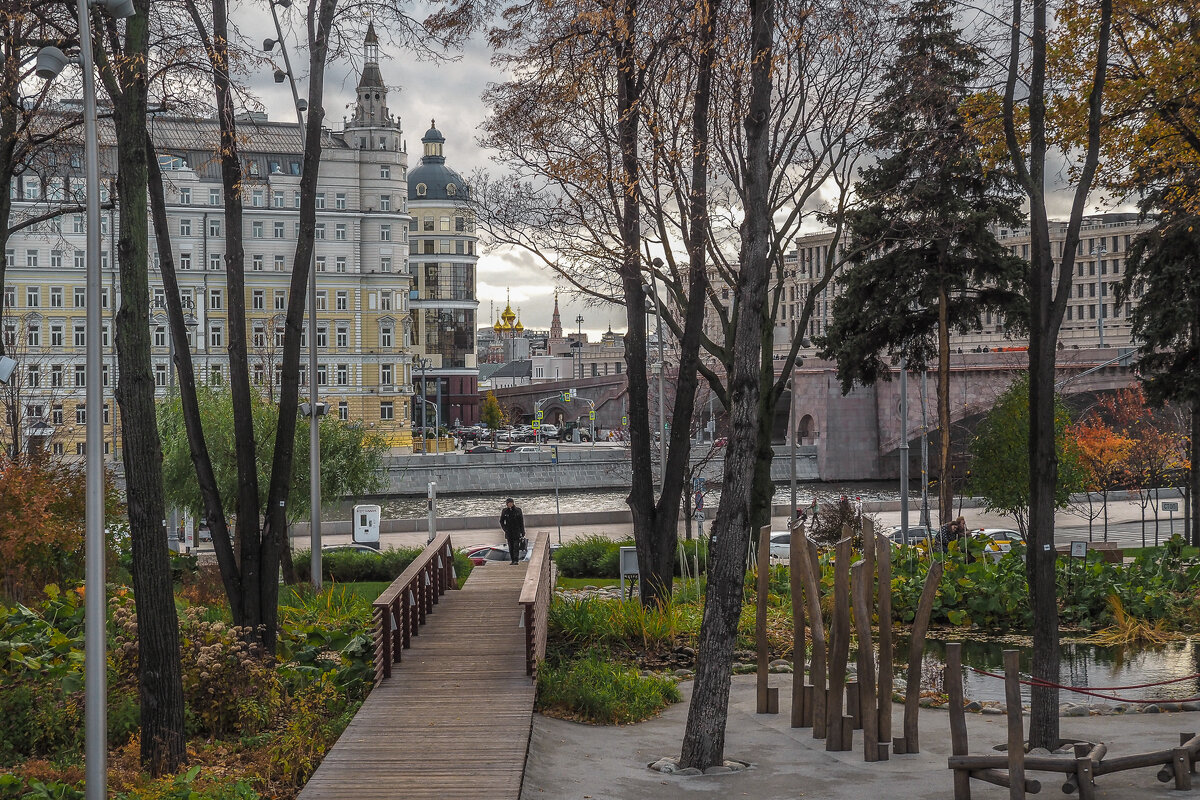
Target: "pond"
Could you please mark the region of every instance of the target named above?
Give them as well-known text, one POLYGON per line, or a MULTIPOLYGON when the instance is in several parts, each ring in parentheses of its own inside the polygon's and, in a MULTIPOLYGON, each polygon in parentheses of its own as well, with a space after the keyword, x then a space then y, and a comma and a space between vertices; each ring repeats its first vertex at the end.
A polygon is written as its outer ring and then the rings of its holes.
MULTIPOLYGON (((1060 684, 1081 687, 1106 687, 1129 686, 1183 679, 1170 684, 1118 690, 1096 688, 1100 693, 1129 700, 1179 701, 1198 698, 1200 693, 1200 646, 1195 639, 1190 637, 1156 647, 1105 647, 1079 642, 1064 641, 1061 645, 1060 684)), ((1003 674, 1003 650, 1020 649, 1020 669, 1024 677, 1031 671, 1032 648, 1026 638, 1016 644, 1012 640, 994 639, 984 641, 963 639, 962 644, 963 665, 998 674, 1003 674)), ((965 696, 971 700, 1004 702, 1004 681, 964 669, 965 696)), ((927 638, 922 683, 928 689, 942 689, 942 668, 947 640, 927 638)), ((1121 701, 1062 691, 1059 700, 1064 703, 1113 704, 1121 701)), ((907 660, 907 637, 897 642, 896 661, 899 665, 907 660)), ((1028 703, 1029 688, 1022 685, 1022 695, 1028 703)))

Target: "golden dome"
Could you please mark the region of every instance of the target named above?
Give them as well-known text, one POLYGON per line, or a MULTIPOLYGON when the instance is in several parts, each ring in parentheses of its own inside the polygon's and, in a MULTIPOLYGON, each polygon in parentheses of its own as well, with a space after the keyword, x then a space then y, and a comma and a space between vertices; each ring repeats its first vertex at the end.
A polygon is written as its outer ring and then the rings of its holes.
POLYGON ((502 323, 498 320, 494 323, 493 328, 494 332, 498 335, 503 331, 504 327, 502 323))
POLYGON ((513 327, 513 330, 518 333, 523 333, 524 327, 520 320, 519 315, 513 327))
POLYGON ((513 329, 513 322, 517 319, 517 315, 512 311, 510 303, 505 309, 501 316, 504 324, 504 329, 509 330, 513 329))

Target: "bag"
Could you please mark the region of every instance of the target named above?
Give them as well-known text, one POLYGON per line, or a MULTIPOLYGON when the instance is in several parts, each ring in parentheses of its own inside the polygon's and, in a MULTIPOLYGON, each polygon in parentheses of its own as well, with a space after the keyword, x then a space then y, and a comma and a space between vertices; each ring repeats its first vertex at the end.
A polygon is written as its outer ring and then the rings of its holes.
POLYGON ((529 542, 527 537, 522 537, 520 540, 520 550, 527 550, 529 547, 529 542))

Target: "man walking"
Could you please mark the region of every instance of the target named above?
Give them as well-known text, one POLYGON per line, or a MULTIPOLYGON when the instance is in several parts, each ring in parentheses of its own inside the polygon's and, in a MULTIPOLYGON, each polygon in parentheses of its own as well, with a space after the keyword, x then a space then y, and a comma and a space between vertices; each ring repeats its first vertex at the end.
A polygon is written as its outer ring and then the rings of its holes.
POLYGON ((504 532, 510 555, 512 564, 518 564, 521 554, 521 543, 525 535, 523 516, 521 509, 515 505, 513 498, 508 498, 500 517, 500 526, 504 532))

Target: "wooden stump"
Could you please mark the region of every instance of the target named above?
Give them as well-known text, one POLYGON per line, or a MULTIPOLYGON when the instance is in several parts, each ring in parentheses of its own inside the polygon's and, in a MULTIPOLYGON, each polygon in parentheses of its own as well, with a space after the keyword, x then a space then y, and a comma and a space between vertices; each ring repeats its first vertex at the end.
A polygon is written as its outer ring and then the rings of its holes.
POLYGON ((931 562, 912 627, 909 647, 904 716, 904 752, 911 754, 920 753, 918 727, 918 720, 922 663, 924 651, 924 641, 928 631, 930 618, 940 579, 944 568, 942 562, 935 560, 931 562))
MULTIPOLYGON (((881 536, 874 536, 876 550, 879 593, 878 598, 879 654, 878 705, 877 709, 879 738, 881 743, 892 743, 892 711, 894 680, 894 667, 892 625, 891 568, 892 547, 889 540, 881 536)), ((881 758, 886 758, 886 750, 881 750, 881 758)))
MULTIPOLYGON (((806 715, 810 717, 814 738, 821 739, 827 736, 826 694, 827 662, 826 638, 820 600, 819 564, 816 545, 801 533, 792 546, 793 557, 799 557, 806 604, 808 611, 812 641, 812 658, 810 674, 811 698, 806 704, 806 715)), ((806 684, 806 693, 810 690, 806 684)))
POLYGON ((849 576, 851 552, 851 539, 847 537, 839 541, 835 550, 834 606, 832 622, 831 647, 829 663, 829 679, 828 702, 826 712, 828 732, 826 750, 839 751, 849 749, 843 738, 842 718, 849 645, 849 576))
POLYGON ((1019 650, 1005 650, 1003 654, 1005 669, 1005 690, 1007 709, 1008 731, 1008 767, 1010 784, 1009 788, 1010 800, 1025 800, 1025 788, 1023 714, 1019 680, 1019 650))
MULTIPOLYGON (((793 728, 806 726, 805 703, 806 699, 805 684, 805 659, 806 651, 805 618, 801 559, 789 557, 789 577, 793 618, 793 665, 791 719, 790 723, 793 728)), ((803 546, 803 524, 791 533, 792 538, 801 537, 795 544, 803 546)), ((791 552, 798 552, 800 547, 790 546, 791 552)))
POLYGON ((777 691, 772 711, 771 694, 769 686, 769 653, 767 639, 767 609, 769 589, 770 565, 769 561, 770 535, 770 525, 760 528, 758 539, 757 562, 756 623, 757 665, 757 714, 778 713, 777 691))
POLYGON ((872 574, 867 571, 871 565, 864 560, 852 566, 853 580, 853 604, 858 645, 858 685, 864 743, 864 760, 870 762, 877 761, 879 740, 873 644, 871 628, 871 615, 868 598, 873 590, 872 574))

